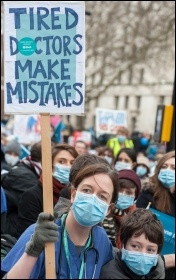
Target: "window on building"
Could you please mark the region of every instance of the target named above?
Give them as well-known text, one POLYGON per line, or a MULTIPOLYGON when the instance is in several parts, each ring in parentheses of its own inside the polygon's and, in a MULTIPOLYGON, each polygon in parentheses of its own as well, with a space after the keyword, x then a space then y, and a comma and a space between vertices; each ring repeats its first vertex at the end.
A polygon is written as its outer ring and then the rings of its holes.
POLYGON ((129 78, 128 83, 131 84, 132 82, 133 75, 133 71, 132 67, 130 67, 129 72, 129 78))
POLYGON ((118 83, 121 84, 122 76, 122 71, 120 71, 118 77, 118 83))
POLYGON ((126 96, 125 99, 125 109, 128 109, 129 97, 130 96, 126 96))
POLYGON ((137 96, 136 98, 136 102, 137 108, 138 110, 140 108, 141 98, 141 96, 137 96))
POLYGON ((140 78, 139 83, 142 84, 144 80, 144 68, 143 68, 141 69, 140 70, 140 78))
POLYGON ((118 109, 119 103, 119 96, 116 96, 115 99, 115 104, 117 105, 114 107, 118 109))

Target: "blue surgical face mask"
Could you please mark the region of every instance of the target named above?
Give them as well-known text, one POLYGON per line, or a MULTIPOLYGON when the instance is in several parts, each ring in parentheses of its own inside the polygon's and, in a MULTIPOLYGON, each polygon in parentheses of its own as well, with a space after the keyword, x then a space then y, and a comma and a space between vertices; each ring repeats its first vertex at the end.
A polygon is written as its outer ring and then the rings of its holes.
POLYGON ((71 208, 76 221, 82 226, 89 227, 93 226, 104 220, 105 217, 107 213, 109 205, 100 199, 94 194, 87 194, 77 191, 76 192, 76 196, 72 205, 71 208))
POLYGON ((119 143, 124 143, 126 139, 126 136, 122 135, 117 135, 117 140, 118 138, 119 143))
POLYGON ((128 208, 134 204, 134 201, 135 197, 127 195, 120 193, 118 195, 118 199, 115 204, 118 209, 123 210, 128 208))
POLYGON ((158 180, 161 182, 163 186, 167 188, 171 188, 171 187, 175 186, 175 171, 170 169, 161 169, 158 176, 158 180))
POLYGON ((117 161, 114 167, 115 170, 119 171, 125 169, 132 169, 131 166, 131 164, 130 163, 126 163, 121 161, 117 161))
POLYGON ((136 174, 140 177, 145 176, 143 175, 147 174, 147 168, 142 166, 138 166, 136 169, 136 174))
POLYGON ((140 276, 145 275, 147 275, 150 271, 152 267, 156 266, 158 259, 158 254, 149 254, 145 253, 137 252, 126 250, 124 248, 121 250, 122 254, 122 259, 128 267, 131 270, 136 274, 140 276))
POLYGON ((112 158, 108 156, 104 156, 104 157, 110 165, 111 163, 112 165, 112 158))
POLYGON ((55 165, 55 170, 53 174, 53 177, 61 183, 64 184, 68 184, 69 182, 70 167, 64 165, 58 164, 55 165))

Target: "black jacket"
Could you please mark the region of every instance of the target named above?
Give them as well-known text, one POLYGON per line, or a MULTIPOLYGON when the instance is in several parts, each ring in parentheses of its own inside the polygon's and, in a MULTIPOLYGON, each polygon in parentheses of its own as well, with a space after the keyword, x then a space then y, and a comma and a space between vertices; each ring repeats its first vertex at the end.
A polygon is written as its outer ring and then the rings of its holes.
POLYGON ((116 259, 112 260, 103 266, 101 272, 99 280, 100 279, 165 279, 165 270, 164 263, 163 259, 159 256, 157 265, 151 269, 151 270, 147 275, 143 276, 139 276, 137 275, 128 268, 124 262, 124 261, 121 260, 120 251, 115 254, 115 258, 116 259))
POLYGON ((43 212, 43 191, 41 182, 38 182, 36 185, 24 192, 24 193, 21 198, 18 209, 18 236, 20 236, 26 229, 26 228, 30 226, 31 224, 36 223, 39 213, 43 212))
MULTIPOLYGON (((152 187, 151 187, 147 184, 146 183, 140 195, 137 200, 136 204, 137 208, 146 208, 148 205, 150 201, 151 203, 150 207, 155 209, 158 210, 156 207, 155 202, 153 198, 153 192, 152 187)), ((170 215, 175 217, 175 199, 174 195, 170 194, 170 199, 171 211, 170 215)), ((168 214, 167 212, 166 214, 168 214)))
POLYGON ((17 223, 18 215, 18 208, 23 192, 32 187, 38 183, 39 175, 31 168, 22 162, 20 162, 20 163, 11 169, 4 177, 1 183, 4 189, 6 195, 7 201, 7 208, 6 229, 6 233, 18 238, 18 221, 17 223))

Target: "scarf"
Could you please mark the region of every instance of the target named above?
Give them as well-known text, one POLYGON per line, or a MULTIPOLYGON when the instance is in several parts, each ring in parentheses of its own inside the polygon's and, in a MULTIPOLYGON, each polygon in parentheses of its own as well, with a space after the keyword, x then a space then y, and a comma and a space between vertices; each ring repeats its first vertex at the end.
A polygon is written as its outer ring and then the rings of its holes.
POLYGON ((127 213, 134 211, 132 210, 136 209, 136 205, 134 204, 128 208, 124 210, 122 210, 115 208, 114 213, 113 211, 113 215, 119 224, 119 227, 117 228, 116 243, 116 247, 119 249, 123 248, 122 247, 120 237, 120 223, 123 216, 129 214, 127 213))
MULTIPOLYGON (((60 191, 67 186, 67 184, 63 184, 61 183, 53 177, 52 176, 53 188, 53 199, 54 207, 55 205, 58 201, 60 195, 60 191)), ((42 175, 41 174, 39 181, 40 179, 41 184, 43 181, 42 175)), ((40 185, 43 186, 43 184, 40 185)))
POLYGON ((29 156, 25 158, 20 161, 32 169, 34 172, 38 177, 40 176, 42 171, 42 167, 40 162, 36 162, 31 160, 31 156, 29 156))

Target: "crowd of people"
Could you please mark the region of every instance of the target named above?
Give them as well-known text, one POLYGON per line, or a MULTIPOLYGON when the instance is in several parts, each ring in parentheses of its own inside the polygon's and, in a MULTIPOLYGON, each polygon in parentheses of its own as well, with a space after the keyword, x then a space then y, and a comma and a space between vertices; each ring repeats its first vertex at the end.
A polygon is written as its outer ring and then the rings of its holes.
MULTIPOLYGON (((30 148, 29 155, 20 159, 21 147, 17 139, 8 139, 5 134, 1 135, 1 239, 10 236, 16 239, 15 243, 6 255, 1 256, 1 279, 46 279, 44 247, 47 242, 54 242, 55 256, 56 278, 63 279, 175 279, 175 252, 171 251, 164 255, 162 250, 168 241, 165 237, 165 229, 162 221, 151 209, 170 217, 175 217, 175 150, 167 152, 160 148, 162 144, 150 143, 151 137, 144 133, 136 138, 124 127, 120 127, 115 135, 102 146, 99 142, 93 149, 82 139, 75 140, 74 145, 64 142, 59 143, 52 141, 54 137, 53 132, 51 137, 53 208, 54 215, 43 211, 43 182, 41 141, 34 143, 30 148)), ((173 228, 172 242, 175 241, 175 229, 173 228)))

